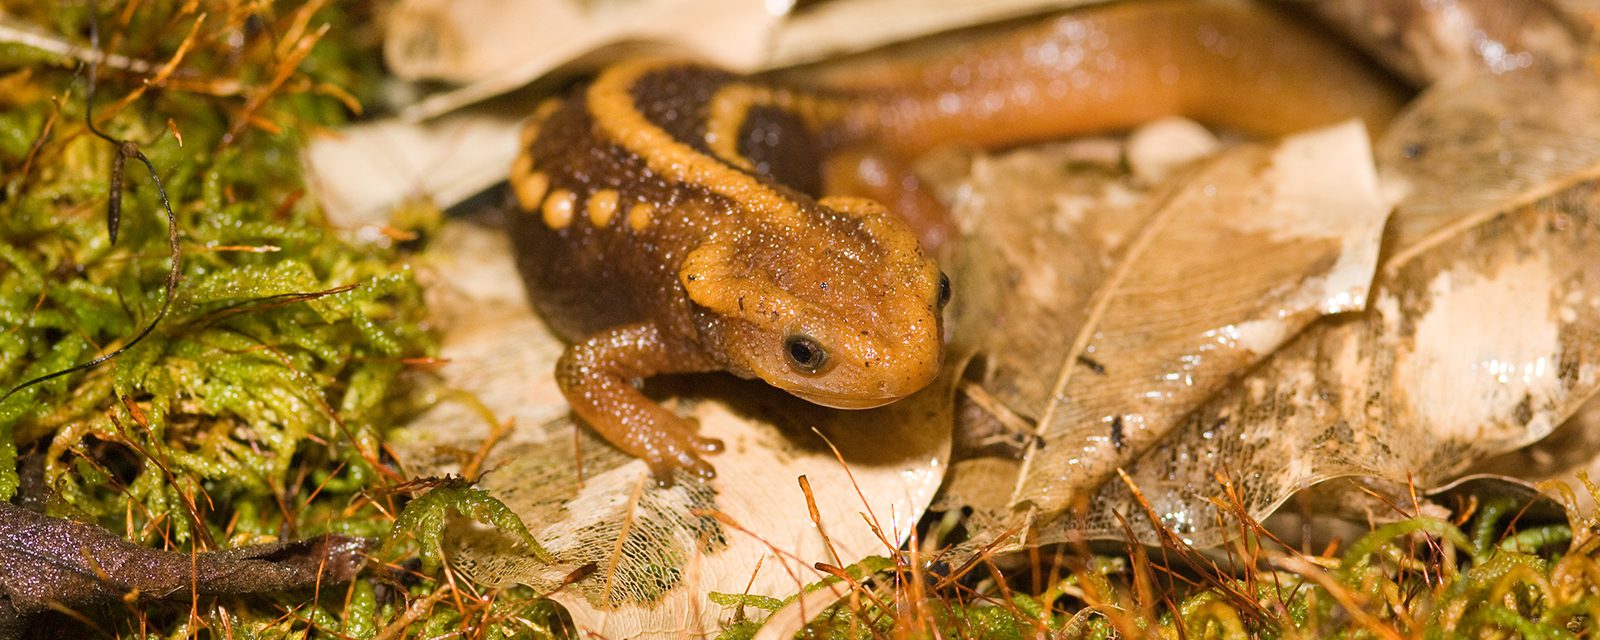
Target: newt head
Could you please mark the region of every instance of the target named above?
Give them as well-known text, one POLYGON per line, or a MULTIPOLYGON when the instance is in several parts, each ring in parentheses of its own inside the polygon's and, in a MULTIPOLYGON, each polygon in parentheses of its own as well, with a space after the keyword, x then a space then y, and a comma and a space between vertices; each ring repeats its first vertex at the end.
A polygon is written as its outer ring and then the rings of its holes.
POLYGON ((943 361, 942 310, 949 297, 949 283, 932 259, 924 254, 911 228, 873 201, 840 197, 823 199, 800 219, 710 241, 689 252, 680 269, 679 280, 700 312, 701 333, 709 349, 720 352, 730 372, 760 379, 809 401, 834 408, 863 409, 884 405, 921 389, 935 378, 943 361))

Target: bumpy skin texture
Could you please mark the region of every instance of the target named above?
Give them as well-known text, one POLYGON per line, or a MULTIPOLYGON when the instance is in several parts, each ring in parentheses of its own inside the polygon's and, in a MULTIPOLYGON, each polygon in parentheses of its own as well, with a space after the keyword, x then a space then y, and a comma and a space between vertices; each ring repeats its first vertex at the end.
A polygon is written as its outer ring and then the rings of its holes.
POLYGON ((648 400, 633 383, 656 374, 721 370, 761 379, 813 402, 844 408, 867 408, 891 402, 928 384, 941 362, 941 274, 908 227, 875 203, 850 197, 815 200, 818 161, 795 162, 796 154, 817 153, 812 131, 795 116, 751 104, 783 100, 716 70, 685 63, 642 61, 618 65, 529 125, 525 155, 513 170, 512 182, 526 213, 515 217, 510 228, 530 297, 559 334, 574 342, 558 363, 557 379, 575 412, 618 447, 647 461, 658 479, 667 482, 677 468, 708 477, 713 469, 699 456, 718 450, 720 443, 695 436, 693 425, 648 400), (741 136, 730 160, 718 157, 706 137, 728 102, 740 103, 731 135, 741 136), (777 184, 777 174, 802 185, 809 180, 812 195, 777 184))
POLYGON ((941 312, 949 286, 918 242, 936 243, 950 233, 935 221, 914 230, 872 199, 821 194, 842 189, 929 213, 928 196, 904 193, 916 180, 900 175, 840 179, 829 158, 848 158, 850 166, 903 167, 908 156, 947 139, 992 144, 1124 126, 1172 113, 1267 132, 1290 130, 1356 116, 1380 127, 1402 99, 1398 89, 1356 64, 1338 47, 1291 21, 1231 2, 1177 1, 1110 6, 995 35, 936 63, 859 68, 848 89, 795 89, 686 62, 637 60, 611 67, 567 99, 542 105, 523 132, 523 151, 512 168, 511 184, 523 211, 510 222, 519 267, 534 305, 571 345, 559 361, 556 378, 576 414, 619 448, 643 459, 664 484, 679 470, 710 478, 713 469, 701 456, 720 450, 721 443, 695 435, 695 426, 640 394, 636 381, 659 374, 721 370, 757 378, 818 404, 869 409, 925 387, 937 374, 942 356, 941 312), (890 162, 860 162, 874 151, 892 154, 890 162), (1225 98, 1208 98, 1222 82, 1225 98))

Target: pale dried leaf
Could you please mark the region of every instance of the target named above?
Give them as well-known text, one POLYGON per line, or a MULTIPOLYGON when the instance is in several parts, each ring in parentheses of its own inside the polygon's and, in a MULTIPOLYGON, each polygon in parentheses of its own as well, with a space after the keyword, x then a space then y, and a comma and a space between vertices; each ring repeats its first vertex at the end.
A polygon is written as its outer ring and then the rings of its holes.
POLYGON ((1151 186, 1130 179, 1123 170, 1124 144, 1113 138, 1090 138, 982 155, 962 165, 945 153, 918 168, 951 202, 965 239, 962 250, 948 268, 957 292, 946 314, 954 327, 967 328, 980 353, 978 383, 963 384, 957 441, 968 449, 954 461, 936 507, 943 511, 970 508, 969 529, 995 534, 1009 527, 1009 506, 1022 461, 1007 454, 1031 442, 1037 419, 1044 411, 1053 380, 1037 372, 1071 358, 1071 344, 1061 336, 1076 333, 1092 295, 1115 263, 1115 256, 1153 211, 1151 186))
POLYGON ((1037 372, 1072 359, 1071 344, 1061 336, 1074 334, 1083 309, 1114 264, 1114 255, 1150 214, 1146 188, 1114 179, 1121 156, 1121 145, 1105 138, 1040 149, 1025 149, 1000 156, 979 156, 971 166, 970 177, 958 189, 953 211, 965 239, 949 268, 956 294, 946 314, 954 326, 978 328, 971 337, 986 360, 982 386, 1005 408, 1031 422, 1045 412, 1053 380, 1037 372))
MULTIPOLYGON (((1547 437, 1532 445, 1484 460, 1470 468, 1469 473, 1502 476, 1535 483, 1552 481, 1570 483, 1581 472, 1585 472, 1592 478, 1600 478, 1600 396, 1595 396, 1547 437)), ((1579 488, 1574 494, 1581 513, 1592 512, 1596 506, 1594 497, 1579 488)))
POLYGON ((1223 153, 1162 203, 1103 283, 1069 353, 1038 371, 1056 379, 1038 430, 1042 445, 1030 451, 1014 501, 1053 515, 1094 490, 1115 468, 1132 461, 1160 439, 1190 411, 1244 369, 1268 354, 1321 315, 1362 309, 1378 254, 1378 244, 1388 208, 1381 200, 1363 127, 1355 122, 1289 137, 1273 147, 1245 146, 1223 153))
MULTIPOLYGON (((581 2, 529 0, 458 0, 447 2, 428 0, 404 0, 395 4, 387 19, 383 52, 386 65, 396 77, 408 80, 434 80, 465 84, 508 72, 532 59, 550 58, 552 53, 571 55, 571 49, 592 47, 597 40, 581 2)), ((554 63, 546 62, 545 67, 555 67, 563 58, 554 63)))
POLYGON ((611 45, 631 43, 698 57, 729 68, 749 71, 762 65, 771 30, 789 10, 790 2, 747 0, 643 0, 624 2, 596 2, 580 0, 404 0, 395 9, 385 40, 386 59, 394 73, 402 78, 445 80, 467 86, 430 97, 408 107, 401 113, 408 121, 430 118, 524 85, 579 58, 589 58, 590 64, 618 55, 622 50, 612 50, 603 57, 590 57, 611 45))
POLYGON ((421 124, 398 119, 385 119, 350 126, 334 134, 319 136, 311 141, 302 157, 308 180, 332 223, 346 228, 385 224, 394 207, 410 199, 425 199, 446 208, 504 179, 517 152, 518 128, 526 113, 522 110, 507 111, 503 106, 486 106, 467 110, 421 124))
POLYGON ((1010 454, 1030 442, 1051 381, 1036 373, 1068 356, 1070 346, 1044 317, 1072 322, 1114 264, 1114 254, 1150 212, 1150 188, 1123 175, 1123 143, 1111 138, 1088 138, 982 155, 965 162, 951 154, 936 154, 917 167, 951 204, 967 246, 997 246, 998 251, 963 251, 946 267, 956 291, 945 317, 957 335, 976 342, 980 384, 963 384, 957 427, 958 452, 934 510, 969 510, 968 524, 983 545, 990 533, 1006 530, 1011 498, 1022 462, 1010 454))
MULTIPOLYGON (((476 580, 491 584, 522 583, 553 591, 572 574, 593 571, 556 593, 581 629, 608 637, 709 637, 729 613, 705 599, 708 592, 744 593, 784 597, 825 576, 811 568, 816 561, 842 566, 889 551, 867 520, 894 546, 907 536, 944 475, 950 423, 948 378, 905 401, 872 411, 842 412, 816 407, 761 385, 721 375, 691 377, 693 396, 682 401, 706 434, 724 439, 728 450, 712 458, 719 476, 709 483, 683 477, 670 489, 656 488, 642 462, 616 452, 586 429, 572 424, 550 373, 561 346, 520 302, 519 283, 499 269, 510 264, 503 238, 491 230, 455 229, 441 240, 477 255, 468 260, 438 257, 443 281, 499 282, 502 287, 455 288, 451 295, 472 312, 453 315, 442 349, 450 386, 473 393, 496 420, 516 419, 517 430, 490 455, 481 485, 516 511, 557 561, 543 565, 496 532, 465 523, 451 531, 446 543, 453 565, 476 580), (807 476, 832 550, 824 544, 797 481, 807 476), (485 275, 455 270, 472 264, 499 265, 485 275), (495 242, 502 259, 491 263, 481 258, 495 242), (836 460, 827 443, 837 445, 847 467, 836 460)), ((396 450, 412 471, 426 475, 457 471, 463 454, 477 449, 490 424, 475 406, 446 402, 410 428, 396 450)))
POLYGON ((1127 142, 1126 162, 1132 175, 1143 182, 1159 182, 1177 170, 1216 153, 1220 148, 1220 142, 1215 134, 1198 123, 1184 118, 1170 117, 1158 120, 1141 127, 1130 136, 1127 142))
MULTIPOLYGON (((1337 476, 1366 476, 1428 488, 1447 482, 1473 462, 1538 441, 1592 396, 1600 384, 1600 264, 1593 251, 1600 243, 1600 199, 1594 166, 1572 168, 1572 176, 1556 177, 1550 165, 1569 167, 1572 160, 1520 149, 1521 144, 1545 144, 1549 137, 1519 138, 1521 112, 1541 113, 1548 101, 1529 101, 1528 95, 1561 95, 1559 87, 1523 84, 1539 80, 1482 78, 1496 88, 1469 87, 1499 96, 1503 125, 1469 132, 1481 142, 1468 145, 1446 139, 1410 138, 1414 125, 1402 121, 1383 142, 1380 157, 1394 158, 1396 144, 1470 151, 1432 156, 1426 174, 1456 177, 1441 206, 1459 205, 1454 222, 1438 211, 1433 233, 1400 248, 1384 266, 1367 313, 1321 322, 1193 414, 1157 451, 1127 468, 1132 482, 1149 499, 1164 525, 1199 543, 1216 541, 1215 515, 1206 501, 1218 492, 1217 474, 1232 477, 1250 514, 1265 514, 1300 488, 1337 476), (1512 149, 1526 164, 1515 172, 1549 178, 1509 193, 1502 178, 1479 180, 1481 163, 1497 161, 1502 149, 1512 149)), ((1128 485, 1109 482, 1092 501, 1085 524, 1092 535, 1117 535, 1110 513, 1141 514, 1128 485)), ((1403 118, 1445 121, 1454 117, 1477 118, 1481 109, 1468 106, 1459 116, 1445 99, 1424 100, 1403 118)), ((1549 122, 1570 137, 1595 130, 1591 104, 1572 107, 1570 120, 1549 122)), ((1078 523, 1065 519, 1041 525, 1041 540, 1063 540, 1078 523)), ((1384 175, 1405 174, 1408 166, 1389 164, 1384 175)), ((1134 518, 1140 532, 1149 537, 1149 523, 1134 518)), ((1396 216, 1419 210, 1402 205, 1396 216)), ((1467 132, 1441 125, 1431 130, 1467 132)))
MULTIPOLYGON (((1526 76, 1477 76, 1436 86, 1418 98, 1390 128, 1376 152, 1383 187, 1397 202, 1392 227, 1394 251, 1408 253, 1424 249, 1427 237, 1450 237, 1449 228, 1476 225, 1484 218, 1549 195, 1600 173, 1600 89, 1591 76, 1577 75, 1550 80, 1526 76)), ((1389 262, 1404 261, 1404 254, 1389 262)))
POLYGON ((827 57, 864 51, 885 45, 974 25, 993 23, 1012 18, 1096 4, 1106 0, 991 0, 983 3, 966 0, 856 0, 841 2, 825 2, 801 11, 782 24, 773 34, 767 66, 786 66, 820 60, 827 57))

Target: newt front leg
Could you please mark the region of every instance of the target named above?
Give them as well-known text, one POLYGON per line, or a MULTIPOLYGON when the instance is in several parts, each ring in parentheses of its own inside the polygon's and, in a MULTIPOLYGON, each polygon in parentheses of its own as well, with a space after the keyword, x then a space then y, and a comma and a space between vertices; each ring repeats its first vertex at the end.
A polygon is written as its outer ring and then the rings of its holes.
POLYGON ((681 469, 701 478, 713 478, 715 470, 700 457, 723 450, 721 440, 697 436, 695 422, 678 416, 645 396, 636 385, 637 381, 659 374, 703 372, 719 369, 697 346, 667 335, 652 323, 637 323, 609 329, 568 347, 557 363, 555 378, 575 413, 618 448, 645 461, 659 484, 670 485, 674 471, 681 469))

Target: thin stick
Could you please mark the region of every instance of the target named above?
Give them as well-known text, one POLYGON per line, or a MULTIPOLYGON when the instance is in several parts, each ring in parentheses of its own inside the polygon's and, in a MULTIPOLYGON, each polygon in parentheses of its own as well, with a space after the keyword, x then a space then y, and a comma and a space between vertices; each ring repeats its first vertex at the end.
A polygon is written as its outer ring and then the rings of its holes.
MULTIPOLYGON (((99 58, 94 58, 88 64, 88 85, 85 97, 85 124, 94 135, 114 145, 116 149, 112 168, 107 217, 108 230, 111 240, 115 241, 120 221, 123 166, 128 158, 136 159, 144 165, 157 189, 160 201, 167 215, 170 262, 162 303, 155 317, 130 341, 108 353, 81 364, 31 379, 11 388, 0 399, 1 404, 20 391, 33 386, 59 377, 94 368, 126 352, 151 334, 168 313, 177 288, 181 272, 181 247, 176 216, 163 185, 152 163, 134 142, 115 138, 95 127, 93 115, 99 58)), ((99 52, 99 36, 97 6, 92 2, 89 10, 91 50, 99 52)))

